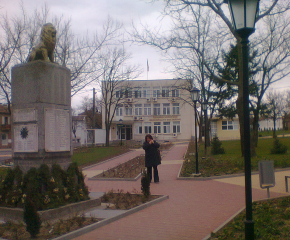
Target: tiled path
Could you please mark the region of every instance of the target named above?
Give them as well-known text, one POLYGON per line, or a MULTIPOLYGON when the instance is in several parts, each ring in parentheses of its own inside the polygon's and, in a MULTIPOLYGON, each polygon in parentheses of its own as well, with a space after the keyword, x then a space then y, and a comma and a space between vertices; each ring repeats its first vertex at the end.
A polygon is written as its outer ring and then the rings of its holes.
MULTIPOLYGON (((151 183, 151 193, 156 194, 169 195, 169 199, 145 209, 100 228, 74 239, 82 240, 84 239, 121 240, 136 240, 140 239, 161 240, 201 240, 239 210, 244 207, 245 198, 244 187, 240 185, 211 180, 205 181, 199 181, 177 180, 177 174, 182 163, 183 155, 187 149, 187 144, 176 144, 167 154, 163 159, 162 163, 159 167, 160 183, 158 184, 151 183)), ((140 179, 135 182, 113 181, 87 181, 90 190, 98 192, 103 191, 122 189, 130 191, 134 188, 140 191, 140 179)), ((265 191, 253 188, 253 200, 262 199, 266 197, 265 191)), ((138 150, 127 155, 121 156, 125 159, 138 153, 138 150)), ((272 192, 271 197, 283 195, 280 193, 272 192)), ((84 172, 90 171, 91 175, 94 169, 88 169, 84 172)), ((102 169, 102 164, 95 167, 96 168, 102 169)))

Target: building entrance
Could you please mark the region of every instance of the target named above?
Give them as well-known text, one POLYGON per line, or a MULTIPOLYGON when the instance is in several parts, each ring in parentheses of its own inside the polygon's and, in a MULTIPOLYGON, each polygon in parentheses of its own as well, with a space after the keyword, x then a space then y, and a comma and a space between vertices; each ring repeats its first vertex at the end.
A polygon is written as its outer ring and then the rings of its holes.
POLYGON ((119 134, 118 139, 127 140, 131 140, 132 138, 132 125, 123 125, 118 127, 118 132, 119 134))

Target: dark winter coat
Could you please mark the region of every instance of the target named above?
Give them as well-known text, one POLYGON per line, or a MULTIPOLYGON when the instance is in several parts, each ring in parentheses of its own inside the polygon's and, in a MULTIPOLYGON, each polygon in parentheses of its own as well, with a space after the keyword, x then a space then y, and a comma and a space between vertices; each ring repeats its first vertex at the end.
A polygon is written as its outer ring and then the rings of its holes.
POLYGON ((143 144, 143 148, 145 151, 145 167, 149 167, 156 166, 161 164, 161 160, 160 162, 158 155, 157 150, 160 146, 155 140, 153 144, 149 144, 148 142, 144 142, 143 144))

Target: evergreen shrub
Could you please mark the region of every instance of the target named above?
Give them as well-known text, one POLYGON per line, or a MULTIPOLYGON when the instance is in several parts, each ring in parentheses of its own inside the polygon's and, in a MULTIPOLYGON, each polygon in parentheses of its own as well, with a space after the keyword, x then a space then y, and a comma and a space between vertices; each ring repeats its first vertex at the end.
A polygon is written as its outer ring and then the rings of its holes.
POLYGON ((224 148, 222 146, 222 142, 217 138, 219 137, 214 137, 211 144, 211 154, 215 155, 220 154, 224 154, 225 152, 224 148))
POLYGON ((287 146, 283 145, 279 140, 277 137, 275 139, 274 137, 273 148, 271 150, 271 154, 284 154, 286 153, 288 149, 287 146))

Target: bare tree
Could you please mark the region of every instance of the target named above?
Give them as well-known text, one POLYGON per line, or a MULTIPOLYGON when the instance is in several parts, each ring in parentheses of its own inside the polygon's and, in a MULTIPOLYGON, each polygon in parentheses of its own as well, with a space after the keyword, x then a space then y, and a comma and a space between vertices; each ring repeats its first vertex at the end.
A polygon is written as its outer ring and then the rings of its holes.
POLYGON ((276 121, 278 117, 282 117, 286 107, 286 100, 285 93, 282 92, 270 91, 266 94, 266 101, 267 109, 265 112, 265 116, 272 119, 273 121, 274 126, 273 131, 273 138, 277 137, 276 136, 276 121))
POLYGON ((42 26, 49 21, 53 23, 57 30, 57 42, 55 52, 55 62, 68 67, 71 71, 71 83, 72 95, 75 95, 90 83, 96 80, 100 75, 99 70, 96 66, 97 56, 102 47, 115 41, 118 37, 122 25, 108 17, 107 23, 104 23, 102 32, 100 34, 96 33, 92 39, 88 35, 82 38, 76 38, 71 29, 71 21, 63 18, 55 16, 51 18, 49 16, 49 10, 46 5, 39 11, 36 9, 32 15, 28 15, 23 5, 19 5, 23 13, 16 17, 8 17, 8 15, 1 16, 0 27, 0 48, 1 52, 0 59, 0 95, 3 101, 7 102, 9 111, 10 111, 11 93, 11 68, 17 64, 25 63, 30 52, 38 40, 42 26))
POLYGON ((81 106, 79 107, 79 111, 81 115, 85 115, 86 117, 86 122, 87 128, 95 128, 100 129, 102 128, 102 124, 101 105, 101 99, 96 98, 95 100, 95 104, 96 108, 94 112, 93 110, 93 106, 94 106, 93 102, 93 98, 88 98, 90 97, 86 96, 82 98, 81 106), (95 113, 95 117, 94 115, 95 113))
MULTIPOLYGON (((239 77, 238 82, 229 81, 218 76, 215 71, 211 67, 211 61, 207 59, 207 56, 196 46, 187 41, 184 41, 176 31, 172 31, 172 34, 167 35, 159 30, 160 31, 153 31, 145 26, 142 32, 138 31, 136 27, 134 29, 132 34, 133 40, 142 44, 146 44, 154 46, 166 51, 173 48, 177 49, 181 48, 185 49, 190 48, 199 55, 200 55, 209 77, 214 80, 236 85, 238 86, 238 94, 236 103, 238 116, 239 116, 240 128, 241 143, 242 155, 244 152, 243 140, 244 138, 244 129, 243 104, 242 106, 243 98, 242 78, 243 80, 242 63, 241 58, 239 58, 239 77)), ((170 0, 165 0, 166 5, 164 10, 164 14, 170 16, 174 20, 176 15, 191 15, 195 13, 198 7, 210 9, 218 18, 217 24, 224 30, 224 37, 222 40, 229 43, 228 39, 236 39, 239 49, 239 56, 241 56, 241 38, 236 34, 229 18, 228 12, 223 10, 227 8, 222 7, 224 0, 183 0, 178 1, 170 0)), ((290 4, 288 1, 284 1, 272 0, 274 1, 260 0, 260 13, 257 19, 258 22, 266 16, 270 15, 273 16, 287 13, 290 8, 290 4)))
POLYGON ((125 96, 130 89, 130 81, 138 77, 141 72, 138 66, 132 66, 127 63, 130 58, 130 54, 126 53, 123 49, 113 48, 107 48, 107 50, 102 52, 99 57, 99 64, 102 69, 101 74, 101 82, 100 90, 101 88, 103 110, 102 113, 105 124, 106 134, 106 146, 109 146, 109 137, 110 129, 118 104, 121 104, 123 100, 122 101, 123 93, 125 96), (118 95, 116 93, 118 89, 118 95))

